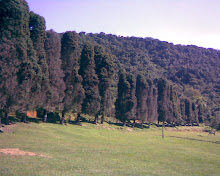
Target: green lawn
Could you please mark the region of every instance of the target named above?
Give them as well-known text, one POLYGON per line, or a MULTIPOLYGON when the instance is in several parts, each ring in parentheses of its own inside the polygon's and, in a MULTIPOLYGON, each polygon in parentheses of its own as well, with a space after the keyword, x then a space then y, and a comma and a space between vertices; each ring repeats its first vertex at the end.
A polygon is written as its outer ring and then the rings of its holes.
POLYGON ((98 126, 86 123, 82 126, 71 125, 65 126, 57 124, 33 123, 27 124, 17 123, 15 133, 0 133, 0 149, 9 148, 18 148, 24 151, 33 152, 51 156, 53 158, 48 158, 37 156, 15 156, 0 154, 0 175, 3 176, 49 176, 53 175, 62 176, 83 175, 81 176, 92 175, 110 175, 114 176, 121 175, 127 176, 150 175, 162 175, 173 176, 182 175, 193 176, 200 175, 209 176, 213 175, 220 176, 220 132, 214 136, 204 132, 183 132, 165 131, 165 138, 161 139, 161 132, 158 128, 144 129, 145 130, 137 129, 130 131, 126 128, 123 128, 112 125, 98 126))

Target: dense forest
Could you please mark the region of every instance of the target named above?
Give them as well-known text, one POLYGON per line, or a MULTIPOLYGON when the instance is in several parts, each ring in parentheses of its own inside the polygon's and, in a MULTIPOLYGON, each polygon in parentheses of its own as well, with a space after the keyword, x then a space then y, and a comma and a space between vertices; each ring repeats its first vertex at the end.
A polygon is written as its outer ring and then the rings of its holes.
POLYGON ((82 113, 93 117, 96 125, 100 118, 102 124, 107 116, 122 122, 124 126, 132 121, 134 126, 136 122, 141 124, 155 122, 164 122, 174 125, 199 125, 199 123, 205 123, 218 130, 220 122, 220 50, 202 48, 193 45, 187 46, 177 45, 151 38, 124 37, 103 33, 97 34, 69 31, 59 34, 52 30, 46 31, 45 18, 29 10, 26 0, 0 0, 0 122, 9 123, 9 114, 15 112, 25 123, 28 111, 38 111, 39 116, 43 116, 45 123, 58 117, 63 125, 65 122, 67 113, 75 113, 76 123, 80 124, 82 113))

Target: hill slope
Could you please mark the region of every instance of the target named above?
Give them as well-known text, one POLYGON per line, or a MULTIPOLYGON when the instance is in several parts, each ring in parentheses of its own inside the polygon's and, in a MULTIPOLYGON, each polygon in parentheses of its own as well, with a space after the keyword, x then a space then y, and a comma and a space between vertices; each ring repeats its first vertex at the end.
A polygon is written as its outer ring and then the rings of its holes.
POLYGON ((141 72, 154 79, 155 78, 165 77, 174 83, 175 83, 177 89, 186 96, 192 99, 197 99, 197 101, 203 101, 209 108, 209 112, 207 116, 219 116, 220 98, 220 51, 209 48, 207 49, 192 45, 186 46, 178 45, 174 45, 171 43, 165 42, 150 38, 122 37, 118 37, 114 35, 101 33, 99 34, 93 34, 91 33, 87 34, 81 31, 80 36, 81 46, 86 41, 90 41, 94 44, 98 44, 103 46, 105 50, 113 55, 115 64, 115 69, 118 70, 123 67, 128 71, 137 74, 141 72))

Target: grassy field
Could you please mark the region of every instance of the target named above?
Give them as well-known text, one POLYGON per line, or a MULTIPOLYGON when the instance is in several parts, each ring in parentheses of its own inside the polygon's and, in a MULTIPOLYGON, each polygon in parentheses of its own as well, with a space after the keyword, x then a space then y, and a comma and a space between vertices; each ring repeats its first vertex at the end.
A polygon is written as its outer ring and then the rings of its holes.
POLYGON ((128 176, 165 175, 169 176, 176 175, 188 175, 220 176, 220 132, 214 136, 204 132, 200 132, 199 127, 196 127, 194 131, 186 131, 182 127, 183 131, 165 131, 165 138, 161 139, 161 132, 159 128, 154 128, 141 130, 137 128, 131 131, 130 128, 123 128, 107 124, 97 126, 89 123, 84 123, 83 126, 70 125, 64 126, 58 124, 32 123, 29 124, 17 123, 13 130, 13 133, 0 133, 0 149, 9 148, 17 148, 21 150, 45 155, 51 157, 31 156, 17 156, 0 153, 0 176, 7 176, 71 176, 75 175, 79 176, 94 175, 110 175, 114 176, 121 175, 128 176))

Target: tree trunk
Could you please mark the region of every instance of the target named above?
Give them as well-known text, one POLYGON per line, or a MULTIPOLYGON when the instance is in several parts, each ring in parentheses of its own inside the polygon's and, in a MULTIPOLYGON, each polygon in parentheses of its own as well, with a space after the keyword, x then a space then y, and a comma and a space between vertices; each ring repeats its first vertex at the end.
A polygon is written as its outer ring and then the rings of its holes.
POLYGON ((47 111, 45 111, 44 118, 44 122, 47 122, 47 118, 48 116, 47 111))
POLYGON ((158 122, 157 127, 159 127, 159 119, 158 122))
POLYGON ((66 113, 62 112, 61 123, 63 126, 65 123, 65 114, 66 113))
POLYGON ((50 122, 55 123, 56 123, 56 119, 55 114, 56 113, 52 112, 50 114, 50 122))
POLYGON ((143 121, 141 121, 141 129, 143 129, 143 121))
POLYGON ((134 119, 132 127, 133 129, 135 127, 135 123, 136 121, 134 119))
POLYGON ((162 129, 162 138, 164 138, 164 122, 163 120, 162 129))
POLYGON ((77 113, 77 118, 76 123, 77 125, 81 125, 80 118, 81 120, 80 112, 78 115, 77 113))
POLYGON ((126 127, 126 121, 123 122, 123 127, 126 127))
POLYGON ((104 111, 102 114, 101 120, 101 124, 105 123, 104 122, 104 111))
POLYGON ((9 125, 9 119, 8 112, 5 112, 5 124, 8 125, 9 125))
POLYGON ((25 113, 24 115, 23 113, 22 118, 23 123, 26 123, 27 121, 27 117, 25 113))
POLYGON ((143 123, 145 122, 141 121, 141 129, 143 129, 143 123))
POLYGON ((95 116, 94 124, 98 124, 98 112, 95 116))

